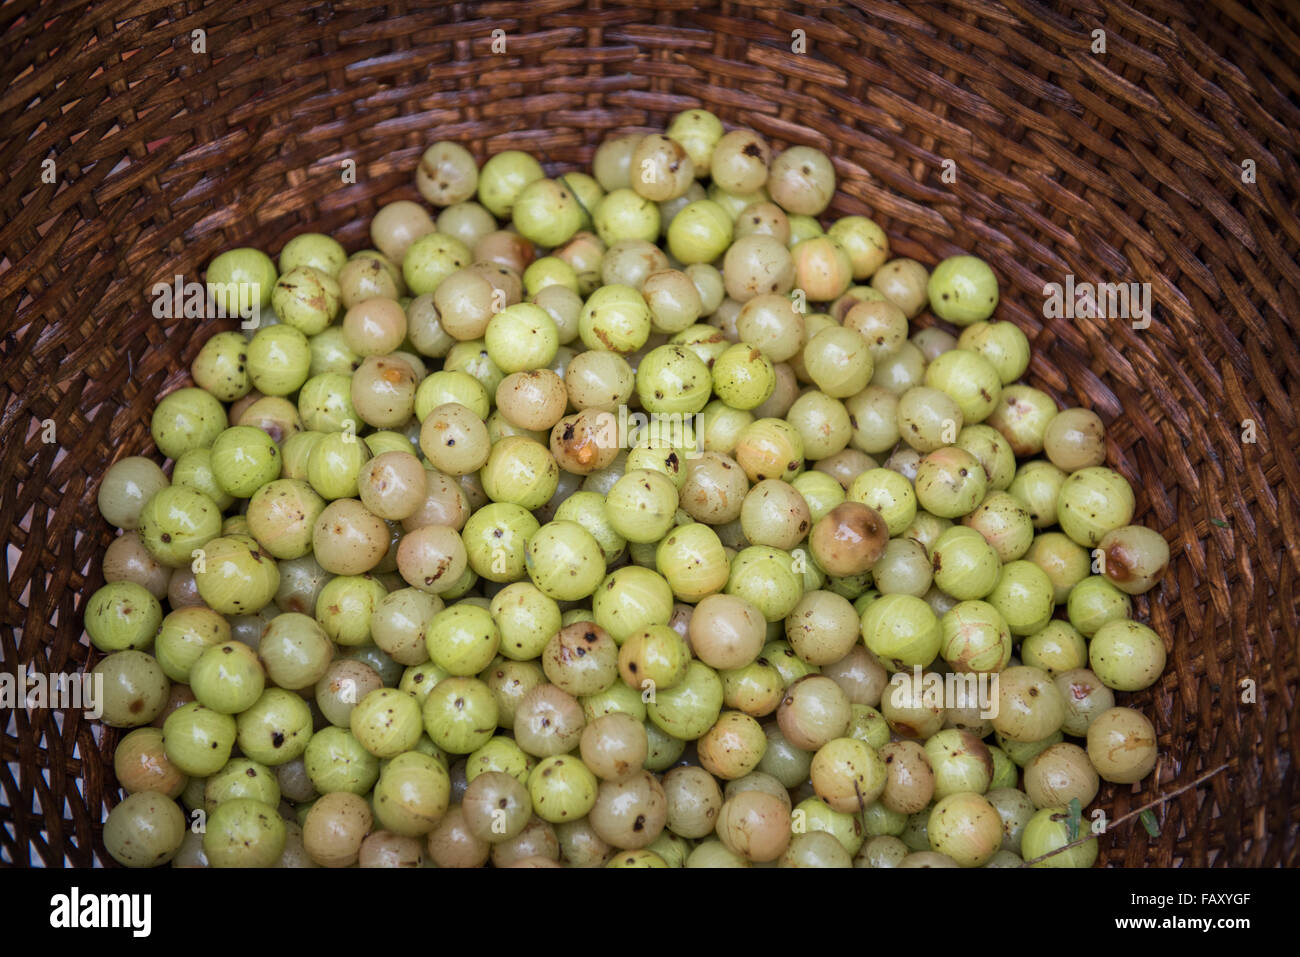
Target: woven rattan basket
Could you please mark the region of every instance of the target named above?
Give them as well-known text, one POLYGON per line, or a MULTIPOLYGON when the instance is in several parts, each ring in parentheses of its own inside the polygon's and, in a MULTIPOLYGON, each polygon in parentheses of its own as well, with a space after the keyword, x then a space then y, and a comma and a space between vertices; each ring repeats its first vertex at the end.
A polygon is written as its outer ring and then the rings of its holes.
MULTIPOLYGON (((94 665, 80 625, 84 601, 101 582, 100 558, 112 535, 94 505, 99 476, 114 459, 153 453, 148 420, 157 395, 179 384, 208 329, 151 316, 146 295, 153 282, 197 274, 217 250, 244 243, 275 250, 296 231, 334 231, 352 250, 366 245, 366 221, 382 202, 416 196, 411 170, 431 140, 459 139, 481 159, 506 147, 533 151, 556 170, 582 166, 608 133, 662 127, 676 110, 702 105, 781 144, 807 143, 833 154, 842 190, 831 213, 865 212, 885 225, 897 253, 928 262, 968 249, 990 260, 1004 284, 1000 314, 1028 332, 1035 354, 1026 380, 1066 404, 1093 407, 1109 425, 1108 458, 1138 489, 1138 520, 1163 532, 1175 555, 1167 579, 1135 607, 1171 649, 1163 680, 1131 700, 1155 719, 1162 751, 1156 772, 1135 788, 1105 787, 1097 801, 1112 820, 1213 773, 1155 808, 1158 837, 1131 820, 1102 838, 1103 865, 1294 865, 1297 861, 1297 685, 1300 398, 1300 229, 1294 185, 1300 180, 1300 19, 1291 0, 1208 4, 1162 0, 955 0, 951 2, 661 2, 319 3, 16 3, 0 4, 0 287, 4 404, 0 517, 7 539, 0 668, 72 673, 94 665), (1124 319, 1044 319, 1044 285, 1070 275, 1080 282, 1150 282, 1155 314, 1145 330, 1124 319), (356 161, 356 184, 340 184, 344 161, 356 161)), ((0 712, 0 863, 86 866, 103 859, 100 820, 118 797, 110 760, 116 738, 74 712, 17 709, 0 712)))

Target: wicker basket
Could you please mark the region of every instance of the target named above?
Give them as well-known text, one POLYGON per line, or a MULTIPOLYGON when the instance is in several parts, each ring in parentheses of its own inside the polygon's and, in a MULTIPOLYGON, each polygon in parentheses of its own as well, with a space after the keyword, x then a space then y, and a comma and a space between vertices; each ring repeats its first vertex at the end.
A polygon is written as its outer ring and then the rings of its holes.
MULTIPOLYGON (((967 249, 990 259, 1004 283, 1000 314, 1028 332, 1035 354, 1027 379, 1064 403, 1095 408, 1109 425, 1108 458, 1139 490, 1138 520, 1164 532, 1175 556, 1164 584, 1136 605, 1171 648, 1164 679, 1132 700, 1155 719, 1162 751, 1156 772, 1135 788, 1104 788, 1097 802, 1112 819, 1227 767, 1157 807, 1158 838, 1130 821, 1102 839, 1105 865, 1293 865, 1297 863, 1297 661, 1300 512, 1300 356, 1294 318, 1300 311, 1300 224, 1293 201, 1300 172, 1300 21, 1290 0, 1263 0, 1257 8, 1157 0, 955 0, 949 3, 609 2, 290 4, 5 4, 0 11, 3 224, 0 229, 4 404, 0 520, 8 535, 0 652, 3 670, 78 671, 94 663, 79 623, 85 598, 101 583, 100 558, 112 535, 94 505, 99 476, 114 459, 154 453, 148 422, 156 396, 180 383, 207 330, 151 316, 146 297, 152 283, 198 272, 217 250, 248 242, 273 250, 304 228, 334 231, 353 249, 366 245, 366 221, 382 202, 415 196, 411 170, 433 138, 462 140, 481 158, 508 147, 534 151, 554 170, 580 167, 611 131, 661 128, 676 110, 701 105, 783 143, 808 143, 833 154, 843 190, 832 213, 867 212, 886 226, 897 253, 928 262, 967 249), (1043 287, 1070 274, 1080 282, 1150 282, 1156 307, 1149 329, 1118 319, 1044 319, 1043 287), (356 161, 356 184, 340 184, 343 161, 356 161)), ((0 863, 86 866, 103 859, 99 822, 118 795, 110 761, 116 737, 71 712, 0 711, 0 863)))

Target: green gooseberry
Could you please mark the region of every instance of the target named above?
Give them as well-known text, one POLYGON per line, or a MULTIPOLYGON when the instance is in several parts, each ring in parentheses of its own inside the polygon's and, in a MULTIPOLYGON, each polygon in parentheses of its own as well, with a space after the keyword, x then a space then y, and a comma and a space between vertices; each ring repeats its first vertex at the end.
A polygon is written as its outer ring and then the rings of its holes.
POLYGON ((246 367, 248 341, 241 333, 231 331, 214 334, 206 341, 191 366, 191 373, 197 385, 223 402, 233 402, 248 394, 252 387, 246 367))
POLYGON ((1096 861, 1099 851, 1096 839, 1090 837, 1083 843, 1065 850, 1059 850, 1071 843, 1069 823, 1070 813, 1065 807, 1041 809, 1033 815, 1025 825, 1021 837, 1021 856, 1031 867, 1046 868, 1091 868, 1096 861), (1052 856, 1036 860, 1048 854, 1052 856))
POLYGON ((865 704, 853 703, 851 706, 852 716, 846 736, 863 742, 878 750, 890 742, 890 729, 886 720, 876 708, 865 704))
POLYGON ((687 265, 713 262, 725 253, 731 243, 734 233, 734 219, 721 205, 710 199, 703 199, 689 203, 674 216, 668 227, 667 236, 668 250, 675 259, 687 265))
POLYGON ((547 367, 555 358, 559 344, 558 330, 553 319, 545 310, 531 303, 521 302, 507 307, 496 313, 488 322, 484 341, 489 356, 498 368, 506 374, 547 367))
POLYGON ((313 725, 311 709, 299 694, 279 688, 266 688, 256 702, 236 718, 238 745, 243 755, 262 764, 273 767, 287 763, 303 755, 311 737, 313 725))
POLYGON ((849 255, 855 281, 869 278, 889 256, 889 245, 887 235, 877 223, 867 217, 855 215, 842 217, 832 224, 826 234, 838 243, 849 255))
POLYGON ((991 592, 998 582, 1002 567, 996 553, 979 532, 964 526, 954 526, 944 531, 935 543, 931 555, 934 572, 934 584, 947 594, 961 601, 983 598, 991 592))
POLYGON ((422 709, 424 729, 436 746, 451 754, 469 754, 486 744, 498 726, 498 705, 491 688, 480 679, 464 676, 451 676, 438 683, 425 700, 422 709))
POLYGON ((421 706, 412 695, 394 688, 379 688, 370 692, 355 705, 350 716, 350 727, 353 735, 362 746, 373 755, 382 759, 392 758, 415 747, 423 731, 421 706))
POLYGON ((613 529, 622 537, 630 542, 643 543, 659 542, 674 525, 678 504, 678 491, 671 479, 659 472, 644 470, 630 470, 617 480, 607 494, 605 502, 605 514, 613 529))
POLYGON ((776 387, 776 377, 775 368, 771 360, 759 350, 744 343, 737 343, 729 347, 714 360, 712 369, 713 389, 719 398, 730 408, 744 411, 757 408, 771 397, 776 387))
POLYGON ((1035 564, 1021 559, 1002 566, 997 585, 984 599, 1002 614, 1014 636, 1021 637, 1032 634, 1046 626, 1054 610, 1054 589, 1045 572, 1035 564))
MULTIPOLYGON (((443 373, 463 373, 482 386, 485 396, 494 395, 507 373, 497 366, 488 353, 484 339, 458 343, 450 349, 443 363, 443 373)), ((417 398, 417 416, 423 415, 417 398)), ((451 398, 446 401, 458 401, 464 403, 463 399, 451 398)), ((476 410, 477 406, 470 406, 476 410)))
POLYGON ((710 526, 696 522, 676 528, 657 545, 655 556, 655 566, 678 600, 693 603, 722 589, 730 576, 730 565, 724 548, 716 532, 710 526))
POLYGON ((1027 508, 1034 528, 1041 530, 1057 523, 1058 517, 1058 501, 1061 490, 1068 474, 1046 460, 1035 460, 1021 464, 1007 490, 1027 508))
POLYGON ((637 240, 652 243, 658 238, 661 227, 661 215, 658 205, 653 201, 640 195, 629 187, 619 187, 601 197, 592 213, 592 222, 598 236, 606 245, 611 246, 620 241, 637 240))
POLYGON ((207 779, 204 788, 204 806, 209 815, 218 806, 230 800, 239 799, 252 799, 275 808, 280 803, 281 791, 276 775, 266 766, 246 758, 234 758, 219 771, 207 779))
POLYGON ((1085 667, 1088 661, 1088 645, 1081 634, 1067 622, 1053 619, 1043 629, 1024 638, 1021 644, 1020 657, 1023 664, 1040 668, 1054 677, 1061 673, 1085 667))
POLYGON ((422 423, 432 410, 448 403, 456 403, 467 407, 480 419, 486 419, 491 410, 488 390, 478 379, 464 371, 444 369, 426 376, 417 389, 415 401, 415 415, 422 423))
POLYGON ((654 625, 667 625, 672 616, 674 600, 672 589, 663 576, 648 568, 630 565, 616 570, 605 578, 594 591, 592 602, 592 616, 596 624, 606 631, 620 647, 630 636, 654 625))
POLYGON ((731 571, 725 590, 727 594, 736 595, 750 602, 760 611, 768 622, 779 622, 792 612, 805 591, 805 584, 802 565, 804 559, 796 559, 792 553, 768 546, 750 546, 739 551, 731 562, 731 571))
POLYGON ((547 596, 558 601, 575 601, 592 594, 605 575, 605 562, 600 545, 586 529, 574 522, 566 521, 553 521, 541 527, 528 538, 525 553, 525 564, 527 572, 534 585, 547 596))
POLYGON ((1166 664, 1166 650, 1160 636, 1148 626, 1129 620, 1112 620, 1101 626, 1092 637, 1088 647, 1088 666, 1107 687, 1121 691, 1138 691, 1149 687, 1157 681, 1166 664))
POLYGON ((445 671, 430 661, 406 668, 398 684, 399 689, 412 695, 421 705, 436 684, 448 676, 445 671))
POLYGON ((942 391, 956 402, 962 414, 962 421, 968 425, 981 422, 992 412, 1001 393, 1002 384, 996 368, 979 353, 962 349, 952 349, 938 355, 926 368, 924 381, 926 386, 942 391))
POLYGON ((934 775, 934 799, 938 801, 955 794, 967 792, 982 794, 988 790, 992 775, 993 763, 987 747, 974 732, 948 727, 937 732, 924 743, 924 752, 934 775))
POLYGON ((492 598, 490 612, 500 632, 500 653, 510 659, 524 661, 535 659, 540 655, 546 644, 562 627, 561 611, 556 601, 529 582, 515 582, 505 587, 492 598))
POLYGON ((196 560, 195 581, 199 594, 208 606, 225 615, 245 615, 256 614, 273 600, 279 587, 280 577, 276 562, 255 540, 241 535, 213 539, 202 548, 202 555, 196 560))
POLYGON ((363 358, 349 347, 343 337, 342 326, 332 326, 309 338, 312 359, 309 372, 312 376, 330 373, 349 375, 360 365, 363 358))
POLYGON ((510 219, 515 201, 529 184, 544 178, 545 174, 539 162, 529 154, 516 150, 507 150, 491 156, 479 170, 477 198, 479 203, 498 219, 510 219))
POLYGON ((609 351, 624 355, 631 354, 645 345, 652 328, 652 314, 640 292, 630 286, 619 284, 610 284, 597 289, 587 300, 579 316, 579 337, 588 349, 609 351))
POLYGON ((721 329, 715 326, 706 324, 696 324, 672 336, 669 343, 682 345, 694 352, 700 358, 712 367, 718 357, 730 347, 721 329))
POLYGON ((558 487, 559 467, 550 451, 539 443, 521 436, 506 436, 494 445, 486 463, 479 474, 485 492, 493 502, 509 502, 530 510, 539 508, 551 499, 558 487))
POLYGON ((439 611, 426 625, 426 639, 430 660, 453 676, 468 676, 478 674, 492 662, 500 645, 500 633, 490 611, 477 605, 463 602, 439 611))
POLYGON ((306 771, 315 789, 322 795, 334 792, 348 792, 362 796, 371 790, 379 776, 379 758, 367 751, 349 729, 330 726, 316 732, 309 741, 303 754, 306 771))
POLYGON ((230 625, 224 617, 206 606, 196 605, 176 609, 163 618, 155 640, 154 655, 168 677, 174 681, 188 683, 191 668, 206 648, 229 640, 231 633, 230 625))
POLYGON ((123 580, 104 585, 93 594, 86 606, 85 627, 93 645, 100 650, 106 652, 147 648, 152 644, 163 619, 161 604, 146 588, 134 582, 123 580))
POLYGON ((1107 533, 1130 524, 1135 508, 1134 494, 1128 481, 1116 471, 1095 465, 1070 473, 1061 486, 1057 503, 1057 516, 1062 531, 1078 544, 1090 548, 1096 547, 1107 533))
POLYGON ((1128 619, 1132 612, 1132 599, 1103 575, 1092 575, 1081 580, 1070 589, 1067 600, 1067 615, 1070 622, 1083 636, 1091 638, 1106 624, 1113 621, 1128 619))
POLYGON ((227 764, 236 739, 237 731, 235 719, 228 714, 215 711, 195 701, 185 705, 173 712, 166 718, 163 728, 163 742, 167 760, 192 778, 205 778, 214 774, 227 764))
POLYGON ((876 801, 865 808, 861 813, 864 833, 867 837, 868 841, 873 838, 886 835, 894 837, 901 834, 907 823, 908 815, 891 810, 880 801, 876 801))
POLYGON ((1063 733, 1059 730, 1043 738, 1035 741, 1019 742, 1008 737, 1001 732, 997 732, 995 738, 997 745, 1018 768, 1022 768, 1035 757, 1053 744, 1060 743, 1063 739, 1063 733))
POLYGON ((1009 385, 1018 380, 1028 367, 1031 352, 1028 339, 1023 331, 1012 322, 993 320, 966 325, 958 338, 957 344, 958 348, 977 352, 992 364, 997 371, 1003 385, 1009 385))
POLYGON ((578 758, 568 755, 554 755, 543 758, 532 770, 527 779, 527 789, 537 816, 551 823, 582 819, 595 806, 599 783, 596 777, 578 758))
POLYGON ((212 811, 206 823, 203 838, 203 848, 211 867, 271 867, 276 865, 284 851, 287 838, 286 824, 274 805, 258 800, 240 797, 223 802, 212 811))
POLYGON ((642 692, 619 680, 604 691, 592 695, 582 696, 580 700, 586 722, 589 723, 606 714, 617 713, 627 714, 644 723, 648 717, 647 701, 643 700, 642 692))
POLYGON ((926 602, 913 596, 904 594, 891 594, 882 596, 868 606, 862 617, 862 635, 867 648, 891 671, 911 670, 914 666, 927 667, 939 654, 942 638, 939 620, 926 602))
POLYGON ((813 795, 801 801, 793 807, 791 814, 792 827, 796 833, 825 832, 835 838, 851 856, 856 854, 867 838, 858 814, 837 811, 820 798, 813 795))
POLYGON ((98 702, 103 723, 111 727, 135 727, 152 723, 169 703, 170 683, 162 669, 153 657, 143 651, 125 650, 112 653, 99 662, 91 672, 94 682, 101 682, 98 702))
POLYGON ((208 295, 225 317, 237 316, 251 318, 260 310, 270 306, 277 275, 275 265, 265 253, 249 246, 228 250, 218 255, 208 264, 205 279, 208 295))
POLYGON ((255 651, 241 642, 231 641, 207 648, 194 664, 190 673, 190 685, 198 702, 211 710, 231 715, 245 711, 257 701, 265 688, 265 673, 255 651))
POLYGON ((487 743, 470 754, 467 759, 466 770, 467 781, 471 782, 482 773, 492 772, 508 774, 522 784, 526 784, 530 773, 536 762, 525 753, 513 739, 505 737, 493 737, 487 743))
POLYGON ((645 770, 661 774, 678 763, 685 751, 686 741, 666 732, 653 723, 646 723, 645 727, 647 742, 647 756, 642 766, 645 770))
POLYGON ((915 519, 917 508, 917 498, 911 483, 908 478, 888 468, 870 468, 854 478, 847 492, 847 500, 870 506, 878 511, 885 521, 891 536, 897 536, 906 530, 915 519))
POLYGON ((582 227, 584 212, 582 205, 563 181, 540 178, 526 185, 516 196, 511 213, 513 225, 524 238, 542 247, 553 248, 563 245, 582 227))
POLYGON ((206 495, 222 510, 229 508, 235 501, 234 497, 227 493, 217 482, 211 466, 211 450, 207 448, 190 450, 182 454, 174 465, 172 480, 174 485, 187 487, 206 495))
POLYGON ((421 836, 433 830, 446 813, 451 797, 451 781, 446 768, 435 758, 416 752, 409 752, 395 757, 383 767, 374 789, 373 802, 375 818, 384 830, 408 836, 421 836))
POLYGON ((266 627, 259 642, 258 652, 267 676, 276 686, 292 690, 299 690, 312 686, 323 677, 334 654, 334 648, 328 637, 313 618, 297 612, 287 612, 276 616, 266 627))
POLYGON ((665 625, 653 625, 627 637, 619 649, 618 664, 620 674, 627 685, 643 690, 652 689, 656 692, 674 687, 685 678, 691 654, 685 640, 673 629, 665 625))
POLYGON ((403 666, 394 660, 376 645, 370 643, 343 649, 341 659, 355 661, 366 665, 379 676, 383 685, 391 687, 396 685, 404 672, 403 666))
POLYGON ((1065 604, 1073 587, 1088 577, 1090 569, 1090 558, 1087 550, 1059 532, 1050 532, 1036 535, 1024 557, 1044 570, 1053 584, 1055 601, 1057 605, 1065 604))
POLYGON ((958 434, 955 443, 956 447, 968 452, 980 461, 986 475, 988 490, 1006 490, 1012 483, 1016 470, 1016 461, 1010 445, 1002 435, 990 426, 978 424, 964 426, 958 434))
POLYGON ((272 293, 271 305, 281 322, 309 337, 320 333, 338 317, 342 303, 341 289, 335 277, 313 267, 304 265, 282 274, 276 283, 272 293))
POLYGON ((577 294, 579 286, 576 270, 567 262, 556 256, 546 256, 535 260, 525 269, 523 277, 524 293, 531 301, 541 290, 553 285, 559 285, 577 294))
POLYGON ((327 372, 314 375, 303 384, 298 397, 298 409, 304 425, 308 430, 327 433, 343 431, 350 420, 354 431, 360 418, 351 400, 351 376, 336 372, 327 372))
POLYGON ((1010 659, 1012 650, 1012 635, 1005 620, 996 608, 984 601, 966 600, 953 606, 940 618, 941 640, 940 654, 953 670, 960 673, 996 673, 1005 668, 1010 659))
POLYGON ((691 351, 682 345, 668 344, 653 349, 642 358, 636 373, 637 392, 645 411, 656 414, 690 414, 700 412, 709 401, 713 386, 709 367, 691 351))
POLYGON ((260 487, 251 498, 246 515, 250 534, 273 558, 286 560, 300 558, 311 552, 313 527, 326 503, 305 481, 292 479, 278 479, 260 487))
POLYGON ((1001 843, 1003 835, 1001 818, 994 807, 981 794, 964 792, 947 795, 938 800, 932 810, 927 829, 930 847, 934 852, 947 855, 961 867, 981 867, 993 857, 1001 843))
POLYGON ((249 498, 262 486, 280 477, 282 463, 279 449, 275 442, 266 432, 252 426, 234 426, 221 432, 212 443, 211 456, 211 468, 218 485, 230 495, 240 498, 249 498))
POLYGON ((369 447, 351 431, 325 433, 315 444, 307 458, 306 478, 314 491, 327 501, 357 497, 359 493, 358 476, 361 468, 371 457, 369 447))
POLYGON ((103 827, 103 838, 105 849, 116 862, 126 867, 141 868, 158 866, 172 860, 180 849, 188 830, 186 818, 179 806, 165 794, 152 790, 144 790, 129 795, 109 812, 103 827))
POLYGON ((261 328, 248 343, 246 367, 253 387, 266 395, 285 396, 298 390, 310 375, 311 351, 305 334, 290 325, 278 324, 261 328))
POLYGON ((524 577, 526 570, 526 543, 542 527, 535 517, 525 508, 509 502, 495 502, 486 505, 474 512, 467 521, 462 532, 469 567, 478 575, 492 582, 512 582, 524 577))
POLYGON ((278 262, 280 274, 285 274, 301 267, 309 267, 335 278, 346 263, 348 258, 344 247, 336 240, 326 234, 318 233, 304 233, 290 239, 282 248, 278 262))
POLYGON ((373 613, 388 593, 382 582, 370 575, 337 576, 327 581, 318 595, 314 610, 316 621, 331 640, 345 647, 363 646, 371 642, 370 624, 373 613))
POLYGON ((411 294, 417 296, 434 292, 443 279, 470 264, 473 257, 470 249, 459 239, 435 231, 416 239, 408 248, 401 265, 403 278, 411 294))
POLYGON ((681 741, 697 740, 713 726, 721 712, 724 696, 723 684, 717 672, 698 661, 692 660, 688 665, 685 677, 675 686, 667 690, 651 689, 653 695, 647 706, 648 717, 659 730, 681 741))
POLYGON ((326 433, 315 431, 303 431, 286 437, 281 444, 282 468, 282 477, 288 479, 308 480, 307 468, 311 452, 326 433))
POLYGON ((782 640, 771 640, 764 645, 759 654, 759 661, 765 661, 776 669, 781 677, 783 685, 787 686, 807 675, 821 673, 821 667, 806 662, 798 656, 788 641, 782 640))
POLYGON ((932 311, 940 318, 960 326, 968 326, 988 319, 996 308, 999 295, 997 279, 987 262, 975 256, 959 255, 943 259, 930 274, 927 284, 928 297, 932 311))
POLYGON ((918 464, 915 482, 915 497, 921 507, 937 517, 952 519, 968 514, 983 500, 987 489, 987 477, 982 465, 974 455, 955 446, 946 446, 928 453, 918 464))
POLYGON ((228 423, 226 410, 217 398, 203 389, 190 387, 180 389, 164 397, 155 408, 151 421, 151 435, 160 452, 168 458, 175 459, 190 449, 210 447, 228 423))

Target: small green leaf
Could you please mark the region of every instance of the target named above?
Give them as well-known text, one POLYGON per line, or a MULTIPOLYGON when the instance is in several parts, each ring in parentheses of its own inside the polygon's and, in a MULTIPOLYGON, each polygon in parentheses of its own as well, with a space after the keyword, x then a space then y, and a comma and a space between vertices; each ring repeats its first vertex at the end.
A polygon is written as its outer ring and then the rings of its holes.
POLYGON ((1225 528, 1229 528, 1229 523, 1217 518, 1210 519, 1212 524, 1218 527, 1225 528))
POLYGON ((1082 809, 1081 804, 1078 798, 1072 798, 1069 804, 1068 831, 1069 840, 1074 841, 1078 839, 1080 831, 1082 809))
POLYGON ((1159 836, 1160 832, 1157 820, 1152 810, 1147 809, 1140 814, 1139 819, 1150 836, 1154 838, 1159 836))

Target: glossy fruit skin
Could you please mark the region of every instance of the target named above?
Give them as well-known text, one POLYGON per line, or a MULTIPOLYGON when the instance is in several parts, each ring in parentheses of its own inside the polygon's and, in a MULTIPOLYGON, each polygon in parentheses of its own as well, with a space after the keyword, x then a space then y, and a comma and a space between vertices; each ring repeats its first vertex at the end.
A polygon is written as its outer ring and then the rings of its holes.
POLYGON ((1106 623, 1093 635, 1088 647, 1089 667, 1107 687, 1121 691, 1138 691, 1149 687, 1158 680, 1166 662, 1166 651, 1160 636, 1146 625, 1130 620, 1114 620, 1106 623))
POLYGON ((256 541, 245 536, 231 536, 214 539, 202 547, 202 567, 194 573, 199 592, 206 604, 214 610, 227 615, 242 615, 255 614, 270 603, 278 590, 280 578, 276 562, 256 541))
POLYGON ((205 778, 219 771, 227 762, 236 739, 236 723, 234 717, 214 711, 194 702, 175 711, 165 721, 163 731, 166 756, 172 764, 193 778, 205 778))
POLYGON ((246 710, 254 704, 261 695, 265 686, 265 674, 254 650, 239 642, 228 642, 207 648, 190 670, 190 684, 198 701, 206 707, 224 714, 234 715, 246 710))
POLYGON ((1037 858, 1058 850, 1070 842, 1068 830, 1068 810, 1062 807, 1040 809, 1025 826, 1021 837, 1022 857, 1033 867, 1092 867, 1098 855, 1098 846, 1095 839, 1090 839, 1078 846, 1035 862, 1037 858))
POLYGON ((966 326, 988 319, 996 307, 998 299, 998 285, 996 277, 986 262, 974 256, 962 255, 948 258, 939 263, 929 277, 927 290, 932 310, 941 318, 960 326, 966 326))
POLYGON ((924 601, 909 595, 896 594, 883 596, 868 606, 862 617, 863 637, 867 647, 891 670, 909 670, 914 666, 927 667, 939 653, 941 641, 941 631, 937 617, 924 601))
POLYGON ((234 426, 220 433, 212 443, 211 464, 214 477, 221 488, 230 495, 240 498, 249 498, 261 487, 279 477, 282 463, 279 448, 266 432, 250 426, 234 426))
POLYGON ((158 491, 147 501, 139 515, 138 533, 145 548, 160 564, 173 568, 190 564, 194 549, 200 549, 221 533, 221 512, 216 503, 206 495, 184 486, 169 486, 158 491))
POLYGON ((209 815, 202 842, 211 867, 272 867, 279 860, 286 843, 286 825, 273 805, 249 798, 235 798, 222 803, 209 815))
POLYGON ((116 862, 127 867, 154 867, 168 862, 177 854, 187 830, 187 821, 180 807, 168 796, 157 791, 145 790, 129 795, 111 810, 104 825, 103 837, 105 848, 116 862))
POLYGON ((1127 480, 1117 472, 1103 467, 1088 467, 1072 473, 1061 486, 1057 506, 1057 512, 1062 531, 1077 543, 1088 548, 1096 547, 1108 533, 1129 524, 1134 513, 1135 503, 1133 491, 1127 480))

